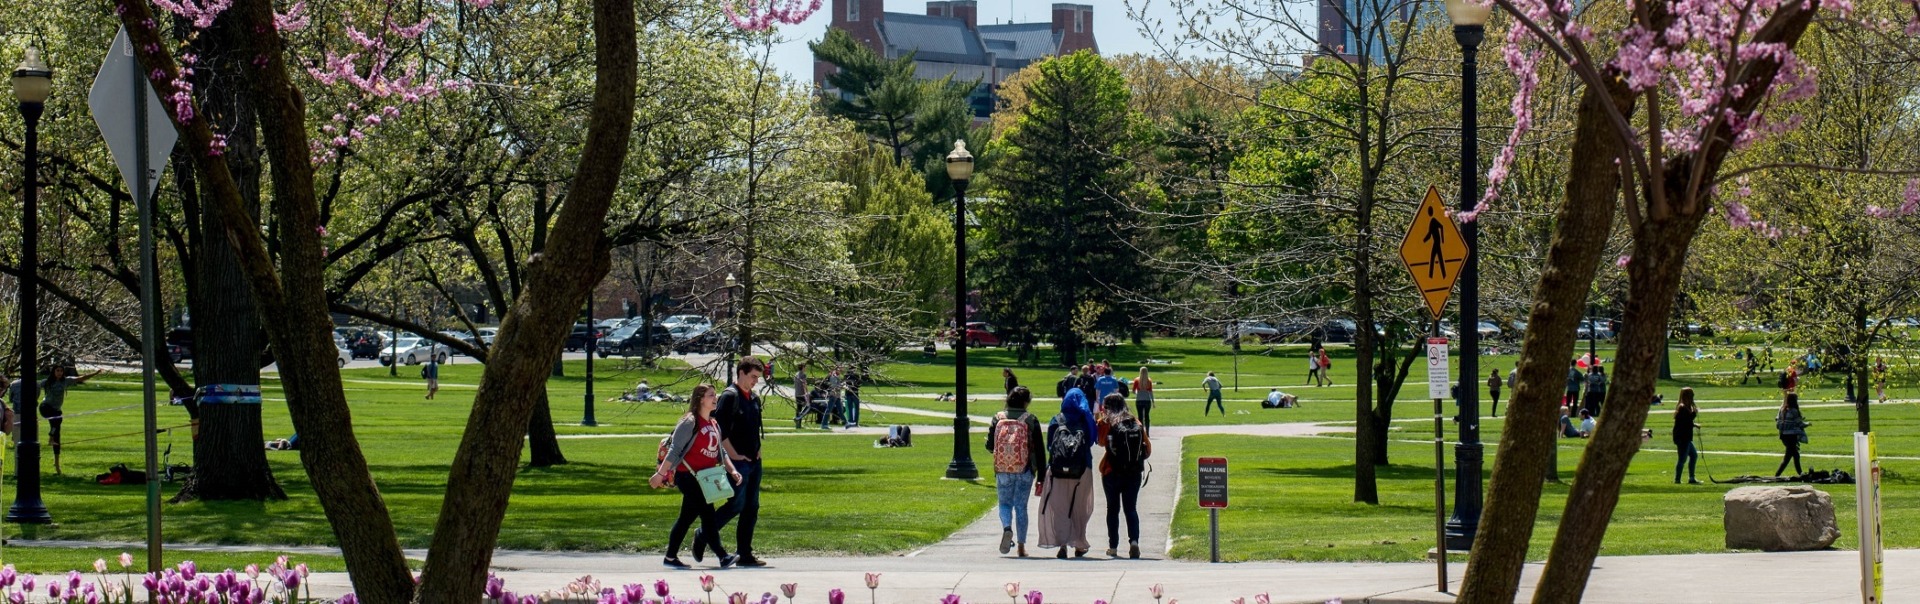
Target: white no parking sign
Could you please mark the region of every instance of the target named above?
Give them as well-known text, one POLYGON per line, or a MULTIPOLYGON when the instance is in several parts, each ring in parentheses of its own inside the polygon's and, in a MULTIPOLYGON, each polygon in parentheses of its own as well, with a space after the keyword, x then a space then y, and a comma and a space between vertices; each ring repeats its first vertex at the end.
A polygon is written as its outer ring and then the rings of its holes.
POLYGON ((1428 378, 1429 398, 1438 399, 1443 399, 1451 396, 1450 388, 1448 338, 1427 338, 1428 378))

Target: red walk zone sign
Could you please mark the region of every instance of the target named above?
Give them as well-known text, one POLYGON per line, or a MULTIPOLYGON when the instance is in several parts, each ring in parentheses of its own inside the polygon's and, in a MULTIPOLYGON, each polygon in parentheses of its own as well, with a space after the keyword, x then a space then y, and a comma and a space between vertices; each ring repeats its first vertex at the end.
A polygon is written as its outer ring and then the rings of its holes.
POLYGON ((1436 188, 1431 187, 1416 212, 1400 247, 1400 256, 1421 293, 1433 317, 1439 318, 1457 280, 1460 267, 1464 264, 1469 251, 1461 237, 1459 229, 1448 212, 1436 188))

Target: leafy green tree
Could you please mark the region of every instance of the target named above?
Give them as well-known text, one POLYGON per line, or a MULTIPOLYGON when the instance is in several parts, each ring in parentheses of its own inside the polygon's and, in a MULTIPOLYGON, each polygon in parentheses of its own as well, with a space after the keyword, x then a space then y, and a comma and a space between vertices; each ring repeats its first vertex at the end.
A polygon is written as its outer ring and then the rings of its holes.
POLYGON ((838 69, 826 79, 827 85, 840 91, 841 95, 829 98, 825 103, 828 114, 851 121, 860 132, 890 147, 895 162, 915 166, 926 166, 929 159, 943 156, 949 142, 965 136, 973 115, 966 98, 978 86, 978 82, 955 82, 951 76, 934 80, 916 78, 913 54, 890 60, 880 57, 843 30, 831 29, 822 41, 808 44, 817 59, 833 65, 838 69))
POLYGON ((989 312, 1004 325, 1017 331, 1050 336, 1063 361, 1074 363, 1082 340, 1072 321, 1082 301, 1095 300, 1105 305, 1093 326, 1108 333, 1126 333, 1133 328, 1140 309, 1139 302, 1112 294, 1113 288, 1129 286, 1145 276, 1144 260, 1132 243, 1141 222, 1136 203, 1146 196, 1131 158, 1138 150, 1139 120, 1128 104, 1130 92, 1120 72, 1095 54, 1082 52, 1045 60, 1034 67, 1038 77, 1023 90, 1028 100, 1014 125, 991 145, 989 198, 972 207, 984 230, 975 260, 989 312))

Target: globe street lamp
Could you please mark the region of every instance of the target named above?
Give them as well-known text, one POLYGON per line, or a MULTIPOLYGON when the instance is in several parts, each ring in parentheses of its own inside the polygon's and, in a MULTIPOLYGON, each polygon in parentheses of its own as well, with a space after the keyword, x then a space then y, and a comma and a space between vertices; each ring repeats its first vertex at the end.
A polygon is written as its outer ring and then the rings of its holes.
MULTIPOLYGON (((1482 508, 1483 447, 1480 441, 1478 400, 1479 312, 1477 220, 1461 224, 1461 237, 1469 252, 1460 273, 1460 334, 1462 356, 1460 367, 1459 408, 1459 443, 1455 446, 1456 462, 1455 498, 1452 515, 1446 526, 1446 549, 1468 551, 1474 543, 1482 508)), ((1476 206, 1481 195, 1477 163, 1477 51, 1485 36, 1484 25, 1490 16, 1491 6, 1475 0, 1446 0, 1445 7, 1463 54, 1462 69, 1460 176, 1460 210, 1469 212, 1476 206)))
POLYGON ((38 122, 51 91, 52 71, 40 58, 37 50, 29 48, 24 60, 12 74, 12 87, 25 123, 24 197, 22 201, 22 268, 19 291, 21 398, 18 411, 22 414, 17 454, 18 458, 16 497, 4 519, 9 522, 37 524, 51 523, 51 517, 41 498, 37 414, 38 389, 37 352, 37 220, 38 122))
POLYGON ((946 478, 968 480, 978 479, 979 474, 971 458, 968 442, 966 332, 967 327, 966 230, 966 190, 973 172, 973 157, 966 149, 964 140, 956 141, 954 150, 946 157, 947 173, 956 191, 954 222, 955 234, 955 305, 954 312, 956 331, 953 347, 955 358, 955 416, 953 446, 953 457, 946 472, 946 478))

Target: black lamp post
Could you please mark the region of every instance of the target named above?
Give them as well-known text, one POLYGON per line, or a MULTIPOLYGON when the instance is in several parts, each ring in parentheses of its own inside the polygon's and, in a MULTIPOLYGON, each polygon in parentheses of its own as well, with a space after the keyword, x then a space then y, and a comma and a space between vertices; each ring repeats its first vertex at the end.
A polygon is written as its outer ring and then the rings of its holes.
POLYGON ((5 521, 29 524, 51 524, 51 517, 41 498, 37 412, 38 393, 37 348, 37 220, 38 122, 51 91, 52 70, 39 58, 37 50, 28 48, 25 59, 12 74, 12 87, 25 123, 24 197, 22 201, 22 275, 19 288, 21 401, 18 410, 21 415, 20 439, 17 445, 16 497, 5 517, 5 521))
POLYGON ((583 419, 581 425, 585 427, 597 427, 594 403, 594 388, 593 359, 597 352, 599 336, 598 328, 595 324, 592 295, 590 293, 584 312, 586 318, 589 341, 586 352, 585 365, 585 386, 583 419))
MULTIPOLYGON (((1478 377, 1479 336, 1477 220, 1461 224, 1461 237, 1469 252, 1460 273, 1460 332, 1461 350, 1459 399, 1459 442, 1455 448, 1456 459, 1455 496, 1452 516, 1446 524, 1446 547, 1450 550, 1470 550, 1475 540, 1482 508, 1483 447, 1479 436, 1478 377)), ((1454 35, 1463 52, 1462 73, 1460 176, 1460 210, 1469 212, 1476 206, 1481 195, 1477 164, 1477 51, 1485 36, 1484 26, 1492 7, 1469 0, 1446 0, 1446 10, 1454 26, 1454 35)))
MULTIPOLYGON (((737 323, 738 319, 738 299, 735 292, 738 283, 733 273, 728 273, 725 278, 725 284, 728 297, 730 318, 737 323)), ((736 371, 735 366, 738 353, 737 346, 728 346, 728 370, 725 378, 728 385, 731 385, 734 381, 736 371)), ((796 397, 803 395, 795 392, 796 397)), ((737 325, 735 329, 736 333, 739 331, 737 325)))
POLYGON ((951 479, 973 480, 979 478, 979 474, 971 457, 968 437, 967 394, 966 323, 967 282, 966 271, 966 190, 973 171, 973 156, 965 149, 965 141, 956 141, 954 150, 946 157, 947 173, 956 190, 954 225, 955 229, 955 306, 954 311, 956 331, 953 347, 955 358, 955 394, 954 453, 944 477, 951 479))

